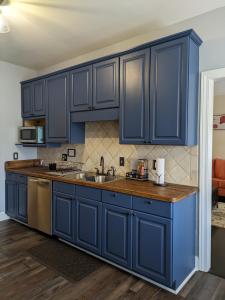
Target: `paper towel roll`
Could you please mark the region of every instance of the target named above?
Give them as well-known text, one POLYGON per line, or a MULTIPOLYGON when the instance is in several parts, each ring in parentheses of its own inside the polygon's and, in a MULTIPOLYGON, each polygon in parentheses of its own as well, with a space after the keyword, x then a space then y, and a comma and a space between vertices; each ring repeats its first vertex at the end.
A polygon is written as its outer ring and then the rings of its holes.
POLYGON ((163 186, 164 182, 165 168, 165 159, 163 158, 157 158, 156 163, 156 172, 157 180, 157 184, 162 184, 163 186))

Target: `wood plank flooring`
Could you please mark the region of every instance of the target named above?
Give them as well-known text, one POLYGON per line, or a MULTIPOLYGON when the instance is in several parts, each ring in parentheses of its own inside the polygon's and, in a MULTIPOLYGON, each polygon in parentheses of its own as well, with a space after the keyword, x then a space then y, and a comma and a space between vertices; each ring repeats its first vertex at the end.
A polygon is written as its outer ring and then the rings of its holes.
POLYGON ((197 272, 181 292, 176 296, 146 282, 141 280, 107 264, 104 264, 99 268, 78 282, 72 282, 54 269, 43 264, 30 254, 30 250, 51 239, 46 236, 38 233, 29 229, 22 225, 10 220, 0 222, 0 299, 3 300, 46 300, 50 299, 59 300, 128 300, 219 300, 225 300, 225 279, 206 273, 197 272))

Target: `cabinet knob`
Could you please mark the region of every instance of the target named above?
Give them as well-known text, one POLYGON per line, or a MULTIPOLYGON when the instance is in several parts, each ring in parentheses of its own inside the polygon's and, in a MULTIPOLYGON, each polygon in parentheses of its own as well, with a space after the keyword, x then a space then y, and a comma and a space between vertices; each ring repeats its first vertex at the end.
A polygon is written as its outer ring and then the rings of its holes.
POLYGON ((145 203, 149 205, 152 205, 152 201, 146 201, 145 203))

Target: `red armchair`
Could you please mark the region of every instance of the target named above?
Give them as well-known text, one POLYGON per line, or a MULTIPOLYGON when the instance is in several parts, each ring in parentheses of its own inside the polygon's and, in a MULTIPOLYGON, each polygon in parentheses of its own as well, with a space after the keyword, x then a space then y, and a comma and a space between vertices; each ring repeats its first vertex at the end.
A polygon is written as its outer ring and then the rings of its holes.
POLYGON ((217 187, 218 189, 218 196, 222 196, 225 197, 225 160, 221 159, 213 159, 212 164, 212 183, 213 187, 217 187))

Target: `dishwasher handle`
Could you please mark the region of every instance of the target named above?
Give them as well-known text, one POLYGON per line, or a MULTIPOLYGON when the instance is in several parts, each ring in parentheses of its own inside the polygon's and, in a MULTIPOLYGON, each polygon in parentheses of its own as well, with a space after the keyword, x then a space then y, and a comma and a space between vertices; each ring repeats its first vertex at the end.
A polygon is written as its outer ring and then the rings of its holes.
POLYGON ((37 180, 38 184, 44 184, 49 185, 50 183, 50 181, 49 180, 39 179, 38 178, 38 182, 37 180))

